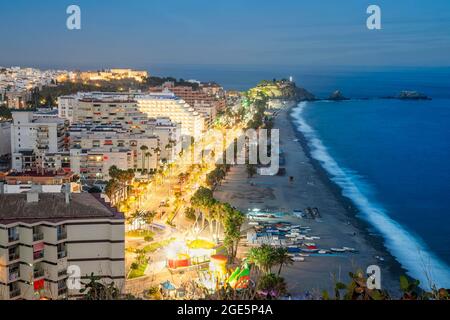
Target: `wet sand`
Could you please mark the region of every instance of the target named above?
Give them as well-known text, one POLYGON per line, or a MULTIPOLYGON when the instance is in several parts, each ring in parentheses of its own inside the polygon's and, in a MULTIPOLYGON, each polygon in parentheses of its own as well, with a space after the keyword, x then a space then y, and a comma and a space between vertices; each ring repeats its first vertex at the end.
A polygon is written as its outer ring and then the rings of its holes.
MULTIPOLYGON (((312 228, 309 235, 320 236, 321 240, 314 240, 317 246, 324 249, 348 247, 355 248, 360 253, 347 253, 330 256, 325 255, 306 257, 304 262, 296 262, 292 265, 283 268, 282 275, 287 280, 289 292, 295 297, 307 291, 320 295, 323 290, 332 291, 334 280, 349 282, 348 273, 360 269, 365 271, 369 265, 378 265, 381 270, 381 287, 394 294, 398 289, 398 276, 402 271, 399 265, 383 246, 382 238, 369 234, 367 226, 355 216, 356 213, 349 200, 341 196, 339 188, 329 179, 326 173, 315 160, 309 157, 307 144, 302 135, 294 129, 289 117, 290 107, 279 112, 274 127, 280 130, 280 146, 285 153, 285 162, 286 176, 256 176, 248 180, 245 165, 234 166, 222 184, 215 192, 215 198, 227 202, 246 213, 249 208, 268 209, 290 213, 295 209, 304 209, 308 207, 317 207, 322 215, 320 221, 294 218, 294 222, 312 228), (375 256, 382 256, 385 261, 379 261, 375 256), (289 181, 289 176, 294 177, 293 183, 289 181)), ((239 255, 244 255, 247 248, 243 246, 239 255)), ((249 226, 244 226, 244 231, 249 226)))

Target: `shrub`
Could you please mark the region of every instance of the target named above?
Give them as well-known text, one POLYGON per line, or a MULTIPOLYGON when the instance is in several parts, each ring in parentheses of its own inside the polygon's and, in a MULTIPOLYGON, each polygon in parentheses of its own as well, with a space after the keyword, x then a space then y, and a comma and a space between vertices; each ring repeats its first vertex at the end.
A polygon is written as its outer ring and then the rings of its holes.
POLYGON ((135 262, 133 262, 130 267, 130 269, 135 270, 137 270, 139 268, 139 264, 135 262))

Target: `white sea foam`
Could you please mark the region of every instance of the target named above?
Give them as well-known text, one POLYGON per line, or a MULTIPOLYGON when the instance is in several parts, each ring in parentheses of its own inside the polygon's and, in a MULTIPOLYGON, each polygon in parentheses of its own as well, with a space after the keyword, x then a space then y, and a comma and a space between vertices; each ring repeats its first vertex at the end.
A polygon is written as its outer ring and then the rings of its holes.
POLYGON ((415 236, 404 227, 391 218, 389 216, 386 209, 374 200, 369 200, 370 194, 370 186, 360 177, 355 172, 340 166, 331 156, 317 134, 312 127, 308 125, 303 117, 303 112, 308 103, 302 101, 292 112, 292 116, 298 129, 301 131, 307 140, 311 151, 311 156, 318 161, 322 166, 330 175, 332 179, 342 190, 342 194, 353 202, 360 212, 360 216, 376 229, 383 237, 387 248, 396 258, 411 277, 418 279, 421 283, 421 287, 425 289, 430 289, 430 285, 434 284, 439 288, 441 287, 450 288, 450 267, 436 256, 419 237, 415 236))

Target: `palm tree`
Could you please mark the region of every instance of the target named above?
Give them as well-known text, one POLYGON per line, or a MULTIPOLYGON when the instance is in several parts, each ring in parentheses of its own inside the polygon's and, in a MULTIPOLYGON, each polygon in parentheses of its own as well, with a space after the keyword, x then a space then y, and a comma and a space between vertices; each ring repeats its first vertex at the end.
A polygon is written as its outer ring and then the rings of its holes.
POLYGON ((279 263, 278 277, 281 273, 281 272, 283 265, 290 265, 294 262, 290 255, 289 256, 288 251, 286 248, 280 247, 281 248, 277 248, 275 253, 276 257, 276 261, 278 265, 279 263))
POLYGON ((247 169, 248 178, 252 178, 257 172, 256 165, 252 164, 247 164, 246 171, 247 169))
POLYGON ((145 150, 146 152, 149 148, 147 146, 143 145, 140 148, 141 152, 142 164, 142 170, 146 169, 145 168, 145 150))
POLYGON ((113 179, 107 183, 105 190, 105 194, 110 198, 112 204, 114 205, 116 201, 116 194, 120 187, 120 186, 117 180, 113 179))
POLYGON ((148 152, 146 152, 145 155, 146 159, 147 157, 148 163, 148 172, 150 169, 150 158, 152 157, 152 153, 148 152))
POLYGON ((248 256, 248 261, 256 265, 265 275, 271 273, 271 270, 274 265, 277 264, 277 260, 276 249, 268 245, 264 244, 262 246, 250 249, 248 256))
POLYGON ((93 272, 89 277, 89 282, 79 291, 85 294, 83 300, 118 300, 120 296, 120 289, 115 286, 114 281, 109 284, 103 284, 100 280, 102 279, 98 276, 94 276, 93 272))
POLYGON ((227 203, 224 203, 222 207, 223 209, 223 222, 225 238, 224 239, 224 244, 228 251, 229 255, 230 262, 233 262, 236 256, 239 243, 241 236, 241 226, 245 219, 245 215, 244 214, 227 203))

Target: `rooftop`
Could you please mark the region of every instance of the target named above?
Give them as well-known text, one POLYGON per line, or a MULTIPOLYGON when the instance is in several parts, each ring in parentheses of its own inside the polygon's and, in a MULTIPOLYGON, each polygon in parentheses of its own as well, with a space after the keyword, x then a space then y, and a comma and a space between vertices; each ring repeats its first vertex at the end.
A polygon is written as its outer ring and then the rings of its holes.
POLYGON ((57 222, 62 220, 103 218, 118 219, 124 219, 123 214, 116 211, 101 200, 98 195, 87 193, 72 193, 70 203, 66 205, 64 193, 39 193, 39 202, 31 203, 27 203, 27 194, 0 194, 0 224, 9 224, 17 222, 24 222, 31 223, 45 221, 57 222))

